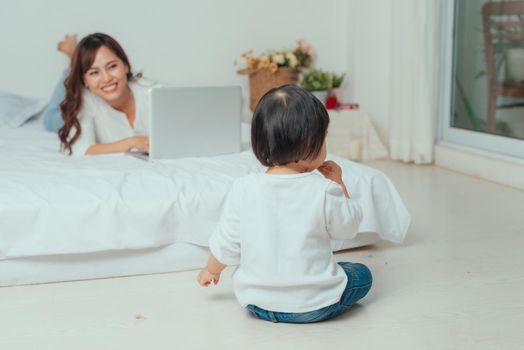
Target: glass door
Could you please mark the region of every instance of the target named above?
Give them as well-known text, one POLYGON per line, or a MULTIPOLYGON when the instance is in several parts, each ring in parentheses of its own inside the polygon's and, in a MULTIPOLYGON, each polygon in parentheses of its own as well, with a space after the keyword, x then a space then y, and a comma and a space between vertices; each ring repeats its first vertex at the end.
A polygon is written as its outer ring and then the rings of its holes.
POLYGON ((441 22, 443 29, 442 44, 443 50, 442 57, 445 79, 441 87, 443 92, 441 99, 442 116, 441 135, 443 140, 497 153, 524 158, 524 1, 448 0, 443 3, 444 9, 441 22))

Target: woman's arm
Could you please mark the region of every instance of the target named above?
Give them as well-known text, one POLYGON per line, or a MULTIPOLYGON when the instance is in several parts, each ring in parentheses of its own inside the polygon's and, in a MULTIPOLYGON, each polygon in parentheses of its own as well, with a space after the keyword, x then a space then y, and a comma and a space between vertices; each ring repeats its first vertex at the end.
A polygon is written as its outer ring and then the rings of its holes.
POLYGON ((148 136, 135 136, 127 138, 115 142, 100 144, 95 144, 91 146, 86 150, 85 155, 95 155, 102 154, 119 153, 126 152, 134 148, 148 152, 149 150, 149 140, 148 136))

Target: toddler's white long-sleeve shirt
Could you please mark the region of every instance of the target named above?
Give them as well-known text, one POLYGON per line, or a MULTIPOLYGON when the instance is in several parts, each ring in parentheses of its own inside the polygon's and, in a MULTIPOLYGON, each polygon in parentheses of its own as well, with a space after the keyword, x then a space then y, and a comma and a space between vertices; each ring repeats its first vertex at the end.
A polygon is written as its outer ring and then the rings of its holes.
POLYGON ((351 239, 357 234, 362 215, 359 205, 354 201, 345 197, 340 186, 316 172, 282 175, 262 173, 251 174, 235 181, 225 203, 221 219, 210 239, 210 251, 220 262, 230 265, 240 264, 233 277, 236 297, 243 307, 252 304, 268 310, 293 313, 313 311, 338 302, 346 286, 347 278, 342 268, 334 262, 330 243, 330 239, 351 239))

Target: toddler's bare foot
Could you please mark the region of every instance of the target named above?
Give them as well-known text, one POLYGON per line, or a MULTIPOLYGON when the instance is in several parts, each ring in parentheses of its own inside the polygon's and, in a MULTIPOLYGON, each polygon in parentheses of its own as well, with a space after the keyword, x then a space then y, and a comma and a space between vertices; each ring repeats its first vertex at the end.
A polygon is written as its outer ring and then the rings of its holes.
POLYGON ((72 58, 75 49, 77 45, 77 36, 76 34, 74 35, 65 35, 64 39, 58 43, 57 47, 58 51, 60 51, 67 55, 68 57, 72 58))

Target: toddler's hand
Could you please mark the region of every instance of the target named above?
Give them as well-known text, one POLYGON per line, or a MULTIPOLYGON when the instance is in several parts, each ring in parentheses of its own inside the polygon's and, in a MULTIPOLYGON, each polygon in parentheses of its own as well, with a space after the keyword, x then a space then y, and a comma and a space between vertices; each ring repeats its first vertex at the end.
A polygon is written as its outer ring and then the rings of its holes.
POLYGON ((220 273, 216 274, 212 274, 207 268, 203 268, 199 273, 197 277, 197 280, 200 285, 205 287, 209 286, 212 282, 216 285, 219 281, 220 277, 220 273))
POLYGON ((324 176, 328 179, 329 179, 337 183, 342 184, 342 170, 340 166, 336 163, 332 161, 325 161, 318 169, 322 174, 324 176))
POLYGON ((342 188, 345 197, 350 198, 349 194, 344 183, 342 179, 342 170, 340 166, 336 163, 332 161, 325 161, 318 169, 326 178, 331 180, 339 184, 342 188))

